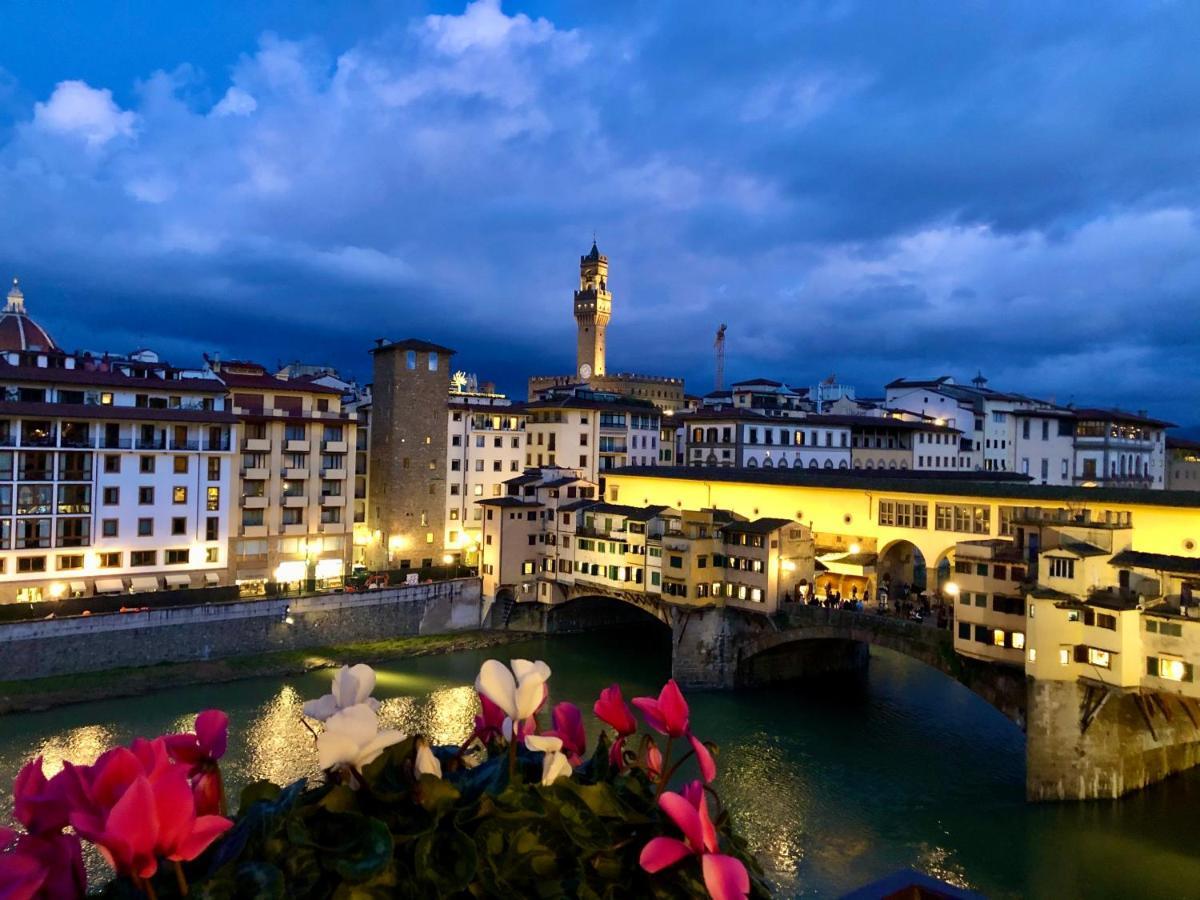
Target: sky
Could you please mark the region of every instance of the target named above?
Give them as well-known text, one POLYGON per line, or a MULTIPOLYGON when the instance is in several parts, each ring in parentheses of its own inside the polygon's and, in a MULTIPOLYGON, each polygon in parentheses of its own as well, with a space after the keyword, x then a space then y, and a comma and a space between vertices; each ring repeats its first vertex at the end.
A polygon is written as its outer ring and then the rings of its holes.
POLYGON ((178 365, 198 364, 201 355, 330 364, 367 381, 374 338, 419 336, 457 348, 456 365, 521 394, 526 376, 574 370, 573 290, 594 234, 609 261, 614 310, 608 338, 609 370, 683 375, 690 393, 713 389, 713 333, 727 322, 727 380, 763 375, 803 386, 832 375, 872 397, 893 377, 987 376, 992 386, 1058 401, 1146 409, 1184 425, 1200 425, 1200 130, 1199 4, 1188 2, 792 2, 786 3, 462 2, 50 3, 0 2, 0 272, 20 276, 30 311, 65 348, 124 351, 149 345, 178 365))

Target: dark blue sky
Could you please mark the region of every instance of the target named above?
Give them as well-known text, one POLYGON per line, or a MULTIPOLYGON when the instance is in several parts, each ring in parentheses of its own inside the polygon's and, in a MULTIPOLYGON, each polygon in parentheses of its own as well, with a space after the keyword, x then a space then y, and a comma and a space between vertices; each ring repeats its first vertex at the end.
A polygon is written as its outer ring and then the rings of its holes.
POLYGON ((0 271, 21 275, 31 310, 65 346, 115 350, 148 344, 183 365, 206 351, 264 360, 328 361, 365 376, 373 337, 420 335, 460 348, 460 365, 517 391, 526 375, 574 368, 571 292, 594 229, 611 264, 610 368, 684 375, 696 393, 712 388, 712 332, 728 322, 728 372, 735 378, 763 374, 805 384, 834 373, 869 396, 891 377, 986 373, 994 385, 1059 399, 1147 408, 1187 425, 1200 422, 1200 66, 1195 62, 1200 3, 599 3, 263 3, 5 3, 0 51, 0 271))

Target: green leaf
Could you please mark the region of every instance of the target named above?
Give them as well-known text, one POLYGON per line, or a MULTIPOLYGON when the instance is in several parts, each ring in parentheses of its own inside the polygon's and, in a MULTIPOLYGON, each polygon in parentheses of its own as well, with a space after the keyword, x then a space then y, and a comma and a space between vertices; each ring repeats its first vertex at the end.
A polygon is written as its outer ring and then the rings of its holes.
POLYGON ((437 815, 441 815, 459 799, 460 795, 459 791, 447 781, 429 774, 421 775, 416 790, 416 797, 421 806, 426 810, 437 815))
POLYGON ((603 821, 590 808, 577 792, 578 787, 564 780, 560 780, 547 788, 542 788, 543 794, 548 798, 548 803, 557 814, 560 822, 573 842, 585 851, 593 852, 610 847, 613 843, 612 837, 603 821))
POLYGON ((415 868, 423 880, 431 882, 442 896, 463 890, 474 880, 477 866, 476 845, 456 827, 451 825, 421 836, 416 843, 414 857, 415 868))
POLYGON ((268 898, 272 900, 281 900, 286 896, 284 874, 277 866, 261 861, 251 861, 242 864, 237 868, 236 879, 237 895, 241 897, 268 898))
POLYGON ((372 796, 384 803, 399 803, 409 794, 412 784, 411 761, 415 748, 415 739, 410 737, 385 749, 374 761, 363 768, 361 773, 365 784, 372 796))
POLYGON ((343 819, 356 819, 352 840, 332 855, 332 869, 346 881, 363 882, 381 874, 391 861, 393 850, 392 836, 386 825, 378 819, 358 816, 339 816, 343 819))
POLYGON ((238 810, 239 816, 244 815, 253 804, 260 801, 274 801, 279 797, 283 789, 277 785, 267 780, 260 780, 249 784, 241 791, 238 810))
POLYGON ((319 802, 320 807, 331 812, 339 813, 352 812, 358 810, 359 802, 356 792, 346 785, 340 784, 333 787, 319 802))

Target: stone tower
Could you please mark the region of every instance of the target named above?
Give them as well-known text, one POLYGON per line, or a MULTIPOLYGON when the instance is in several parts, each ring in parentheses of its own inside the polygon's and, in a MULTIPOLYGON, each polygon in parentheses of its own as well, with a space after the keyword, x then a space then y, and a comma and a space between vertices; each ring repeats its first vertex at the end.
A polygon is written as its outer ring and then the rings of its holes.
POLYGON ((578 327, 577 362, 577 375, 583 381, 606 374, 606 328, 611 316, 611 295, 607 289, 608 265, 607 257, 600 254, 594 240, 590 253, 580 259, 580 288, 574 293, 574 313, 578 327))
POLYGON ((447 396, 454 350, 421 340, 409 339, 393 342, 381 341, 373 350, 373 374, 367 514, 368 527, 379 536, 368 553, 372 568, 417 568, 441 563, 446 501, 447 396))

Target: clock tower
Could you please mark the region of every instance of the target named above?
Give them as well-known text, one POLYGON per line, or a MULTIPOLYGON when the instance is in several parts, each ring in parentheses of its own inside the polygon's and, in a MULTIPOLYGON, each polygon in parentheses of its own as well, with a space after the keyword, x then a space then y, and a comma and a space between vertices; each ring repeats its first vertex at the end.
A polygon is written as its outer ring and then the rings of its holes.
POLYGON ((607 289, 608 265, 607 257, 600 254, 594 240, 590 253, 580 259, 580 286, 574 295, 574 313, 577 323, 577 375, 581 381, 589 381, 592 377, 605 375, 606 328, 611 316, 611 295, 607 289))

